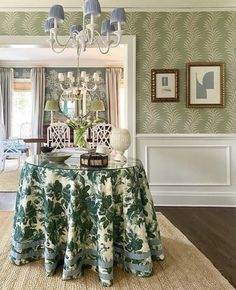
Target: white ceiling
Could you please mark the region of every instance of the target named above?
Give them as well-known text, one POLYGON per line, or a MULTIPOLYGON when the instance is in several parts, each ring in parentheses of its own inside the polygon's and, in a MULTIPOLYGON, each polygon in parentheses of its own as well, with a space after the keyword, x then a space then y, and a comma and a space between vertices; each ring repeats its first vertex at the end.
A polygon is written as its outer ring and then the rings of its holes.
MULTIPOLYGON (((236 0, 172 0, 151 0, 147 1, 139 0, 100 0, 100 4, 104 11, 108 10, 113 7, 124 7, 127 11, 132 10, 139 10, 143 11, 150 10, 177 9, 189 9, 193 8, 202 9, 227 9, 236 8, 236 0)), ((51 5, 55 4, 55 0, 42 0, 38 1, 26 0, 0 0, 0 10, 21 10, 25 11, 30 10, 47 10, 51 5)), ((82 5, 83 0, 60 0, 59 3, 64 6, 68 10, 80 10, 82 5)))
MULTIPOLYGON (((77 66, 78 60, 75 48, 68 48, 62 53, 58 54, 53 52, 50 48, 32 47, 28 46, 16 45, 17 46, 0 47, 0 65, 11 66, 33 66, 31 65, 40 66, 57 66, 70 67, 77 66)), ((108 54, 101 54, 97 48, 90 48, 85 51, 81 53, 79 60, 79 67, 112 67, 123 66, 124 60, 124 49, 121 44, 118 48, 111 48, 108 54)))

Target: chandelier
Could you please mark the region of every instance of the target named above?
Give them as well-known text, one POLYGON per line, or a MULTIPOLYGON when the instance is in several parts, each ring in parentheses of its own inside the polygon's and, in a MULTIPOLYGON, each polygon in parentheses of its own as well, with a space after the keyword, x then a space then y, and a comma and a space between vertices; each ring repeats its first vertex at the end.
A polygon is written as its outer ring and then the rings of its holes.
POLYGON ((91 92, 95 91, 100 80, 99 74, 96 72, 94 73, 92 78, 84 71, 82 71, 80 75, 77 77, 77 81, 75 78, 72 71, 70 71, 66 74, 62 73, 58 73, 58 79, 60 83, 60 88, 61 88, 63 92, 61 96, 62 100, 67 100, 72 101, 81 100, 86 92, 91 92))
POLYGON ((101 25, 101 34, 96 29, 96 19, 101 16, 101 9, 100 4, 98 0, 83 0, 83 24, 75 24, 70 27, 70 33, 68 38, 66 42, 62 44, 58 39, 58 29, 60 25, 64 20, 64 10, 62 6, 57 4, 52 6, 49 11, 47 19, 45 23, 45 32, 50 34, 49 42, 52 49, 55 53, 60 53, 64 51, 70 44, 77 49, 77 55, 79 56, 81 52, 86 50, 86 48, 96 44, 102 54, 108 53, 109 49, 118 46, 120 42, 123 33, 122 26, 125 23, 126 19, 124 8, 117 8, 113 9, 110 19, 103 21, 101 25), (111 39, 112 34, 115 36, 115 40, 111 39))

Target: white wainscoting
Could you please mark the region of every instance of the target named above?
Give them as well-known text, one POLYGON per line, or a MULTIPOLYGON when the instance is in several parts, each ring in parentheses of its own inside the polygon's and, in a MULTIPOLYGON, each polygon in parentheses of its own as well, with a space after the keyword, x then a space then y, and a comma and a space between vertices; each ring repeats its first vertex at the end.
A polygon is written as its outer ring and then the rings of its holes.
POLYGON ((236 206, 236 134, 137 134, 137 158, 141 159, 144 165, 155 205, 217 206, 236 206))

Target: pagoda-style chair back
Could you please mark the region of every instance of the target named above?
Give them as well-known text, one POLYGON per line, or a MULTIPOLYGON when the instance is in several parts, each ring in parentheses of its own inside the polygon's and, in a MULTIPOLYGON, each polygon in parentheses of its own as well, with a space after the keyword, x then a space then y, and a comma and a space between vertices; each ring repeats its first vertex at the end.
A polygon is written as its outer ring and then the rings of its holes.
POLYGON ((20 138, 28 138, 32 136, 32 124, 29 122, 25 122, 21 124, 20 129, 20 138))
POLYGON ((13 158, 18 160, 18 167, 20 167, 21 157, 21 156, 25 155, 28 156, 28 149, 25 145, 20 142, 21 140, 17 138, 13 139, 5 139, 6 135, 5 134, 5 130, 4 126, 0 121, 0 168, 4 170, 5 168, 5 162, 7 158, 13 158))
POLYGON ((47 129, 47 146, 49 146, 57 148, 62 148, 69 147, 70 145, 70 130, 69 126, 64 123, 57 122, 59 123, 52 123, 47 129))
POLYGON ((96 149, 97 145, 105 145, 111 149, 110 138, 110 137, 112 130, 112 126, 111 124, 101 123, 99 124, 98 124, 94 127, 93 127, 91 131, 92 136, 92 140, 91 147, 96 149))
POLYGON ((27 156, 28 152, 28 147, 27 149, 24 145, 20 144, 19 139, 8 139, 0 141, 1 145, 1 150, 3 153, 2 159, 3 163, 3 170, 5 167, 5 162, 7 158, 13 158, 18 160, 18 169, 20 166, 21 158, 25 153, 27 156))

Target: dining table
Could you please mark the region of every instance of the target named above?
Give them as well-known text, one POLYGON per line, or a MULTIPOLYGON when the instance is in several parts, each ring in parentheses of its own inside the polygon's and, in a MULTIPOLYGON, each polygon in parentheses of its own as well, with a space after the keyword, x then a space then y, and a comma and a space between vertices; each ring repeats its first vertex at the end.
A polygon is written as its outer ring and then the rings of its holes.
POLYGON ((163 260, 164 256, 159 226, 146 174, 141 161, 137 159, 128 159, 125 163, 109 161, 107 167, 84 167, 80 165, 79 158, 69 158, 64 163, 52 162, 43 155, 33 155, 27 158, 22 168, 16 198, 11 245, 10 259, 12 263, 18 266, 44 258, 45 271, 48 276, 53 275, 59 265, 63 264, 62 280, 77 278, 82 275, 86 268, 90 268, 98 273, 98 277, 103 286, 110 286, 113 282, 113 268, 117 266, 132 274, 139 276, 152 276, 154 261, 163 260))

